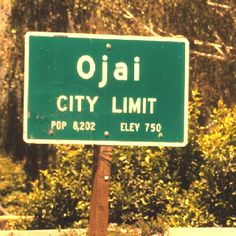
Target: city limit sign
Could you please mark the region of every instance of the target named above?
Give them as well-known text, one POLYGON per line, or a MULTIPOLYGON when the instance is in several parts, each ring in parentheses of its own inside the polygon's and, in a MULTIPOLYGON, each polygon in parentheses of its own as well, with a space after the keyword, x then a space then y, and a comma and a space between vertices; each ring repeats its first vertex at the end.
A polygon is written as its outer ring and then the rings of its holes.
POLYGON ((24 97, 24 140, 28 143, 56 144, 60 143, 69 144, 127 145, 154 146, 183 146, 187 144, 187 124, 189 52, 189 42, 183 38, 175 38, 97 35, 35 32, 30 32, 26 34, 25 47, 25 74, 24 97))

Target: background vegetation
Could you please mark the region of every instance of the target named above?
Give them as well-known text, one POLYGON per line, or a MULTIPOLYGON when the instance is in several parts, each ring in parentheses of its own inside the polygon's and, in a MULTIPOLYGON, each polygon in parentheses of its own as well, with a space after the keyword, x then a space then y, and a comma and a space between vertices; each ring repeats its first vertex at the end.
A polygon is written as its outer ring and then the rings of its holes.
POLYGON ((34 215, 32 222, 23 223, 23 227, 31 228, 76 227, 86 225, 88 219, 91 173, 92 147, 70 146, 28 145, 22 141, 22 119, 24 35, 27 31, 50 31, 157 36, 183 36, 189 39, 191 47, 190 64, 189 144, 184 148, 134 147, 114 147, 113 154, 110 204, 110 221, 119 224, 136 224, 146 230, 145 235, 169 226, 235 226, 236 222, 236 95, 235 65, 236 53, 235 47, 236 15, 234 0, 173 0, 167 1, 145 0, 92 0, 88 1, 84 0, 24 0, 4 1, 0 2, 1 23, 0 82, 1 89, 0 112, 0 132, 1 148, 9 156, 0 158, 0 199, 2 206, 9 211, 34 215), (20 202, 21 197, 16 198, 18 193, 25 198, 20 202))

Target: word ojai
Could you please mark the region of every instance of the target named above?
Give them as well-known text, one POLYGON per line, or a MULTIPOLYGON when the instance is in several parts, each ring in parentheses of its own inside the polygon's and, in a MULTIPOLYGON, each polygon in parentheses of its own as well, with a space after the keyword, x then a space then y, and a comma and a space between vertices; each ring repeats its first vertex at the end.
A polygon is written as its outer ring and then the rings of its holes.
MULTIPOLYGON (((94 60, 91 56, 87 55, 83 55, 78 59, 77 64, 77 72, 81 79, 88 80, 90 79, 94 76, 96 69, 96 64, 94 60), (89 69, 85 71, 84 66, 85 64, 89 65, 89 69)), ((126 63, 122 62, 117 62, 115 65, 115 70, 114 68, 113 75, 114 79, 118 80, 119 81, 127 81, 128 79, 128 67, 126 63)), ((105 87, 108 81, 108 56, 103 54, 102 59, 102 73, 101 80, 98 84, 98 87, 101 88, 105 87)), ((139 81, 140 79, 140 59, 138 56, 134 57, 133 76, 133 80, 135 81, 139 81)))

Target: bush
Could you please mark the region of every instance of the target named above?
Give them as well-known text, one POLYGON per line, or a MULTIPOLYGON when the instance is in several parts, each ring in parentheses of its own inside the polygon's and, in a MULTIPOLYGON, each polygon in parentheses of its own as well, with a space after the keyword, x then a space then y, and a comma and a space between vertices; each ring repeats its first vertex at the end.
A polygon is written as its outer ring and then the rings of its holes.
MULTIPOLYGON (((128 148, 121 148, 114 153, 114 163, 111 187, 110 210, 110 218, 112 222, 131 224, 138 223, 139 226, 145 229, 146 235, 148 235, 147 232, 154 233, 155 230, 160 232, 164 230, 168 227, 189 227, 212 226, 214 222, 214 216, 207 211, 206 207, 200 204, 196 189, 193 190, 191 186, 197 178, 192 178, 200 172, 200 168, 194 168, 199 170, 194 175, 188 173, 189 170, 178 166, 178 161, 176 161, 175 171, 173 171, 174 167, 172 158, 181 158, 190 147, 185 147, 182 151, 176 152, 181 156, 170 156, 170 149, 144 148, 133 147, 132 151, 128 148), (190 185, 188 178, 185 183, 181 177, 190 175, 192 179, 190 185), (182 186, 189 185, 188 189, 184 189, 182 186)), ((189 164, 189 169, 196 164, 201 165, 199 161, 189 154, 190 161, 189 164)))
POLYGON ((59 146, 57 149, 57 157, 55 169, 41 171, 41 175, 40 179, 34 182, 27 204, 27 212, 34 216, 34 220, 26 227, 35 229, 42 228, 54 228, 61 227, 63 228, 72 226, 74 222, 83 223, 83 221, 88 219, 88 213, 90 195, 91 163, 91 151, 82 148, 82 146, 59 146))
POLYGON ((223 226, 236 226, 236 182, 235 184, 236 176, 236 106, 228 109, 221 99, 218 103, 218 107, 214 109, 210 119, 209 125, 203 128, 203 133, 199 136, 198 141, 204 160, 204 164, 201 169, 200 175, 201 177, 201 181, 196 181, 195 186, 197 192, 198 189, 201 202, 207 207, 208 211, 216 216, 216 223, 223 226))

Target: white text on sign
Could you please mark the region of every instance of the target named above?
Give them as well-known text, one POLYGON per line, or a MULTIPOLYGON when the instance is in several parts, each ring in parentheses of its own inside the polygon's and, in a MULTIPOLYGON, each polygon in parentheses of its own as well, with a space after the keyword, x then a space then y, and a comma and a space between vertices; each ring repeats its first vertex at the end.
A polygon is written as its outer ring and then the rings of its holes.
MULTIPOLYGON (((118 98, 114 96, 112 98, 112 113, 117 114, 123 113, 126 114, 154 114, 155 110, 155 105, 157 101, 157 98, 143 98, 137 97, 139 98, 127 97, 118 98)), ((57 109, 61 112, 82 112, 86 110, 87 109, 84 108, 89 107, 88 112, 92 113, 96 111, 95 106, 99 101, 99 96, 92 97, 88 96, 77 95, 75 96, 69 95, 71 96, 60 95, 57 99, 56 103, 57 109)))
MULTIPOLYGON (((78 59, 77 64, 77 72, 81 79, 88 80, 90 79, 94 76, 96 69, 96 64, 94 60, 91 56, 87 55, 83 55, 78 59), (86 63, 89 67, 90 68, 86 71, 84 70, 84 66, 86 63)), ((128 79, 128 67, 126 63, 124 62, 118 62, 115 64, 115 68, 113 72, 113 76, 116 80, 121 81, 127 81, 128 79)), ((103 54, 102 59, 102 79, 98 84, 98 88, 102 88, 106 86, 108 81, 108 56, 103 54)), ((135 81, 139 81, 140 79, 140 59, 138 56, 134 57, 133 76, 133 80, 135 81)))
MULTIPOLYGON (((122 114, 120 113, 129 114, 154 114, 155 110, 155 106, 157 102, 157 98, 142 98, 124 97, 120 98, 112 95, 111 102, 111 110, 113 114, 122 114)), ((56 105, 57 109, 61 112, 81 112, 88 111, 91 113, 96 112, 96 106, 99 102, 99 96, 94 96, 94 97, 82 95, 71 95, 67 96, 65 95, 61 95, 57 97, 56 105)), ((87 55, 82 55, 78 60, 76 65, 78 74, 80 78, 84 80, 88 80, 92 79, 95 73, 96 69, 96 64, 94 60, 91 56, 87 55)), ((115 63, 115 67, 113 71, 113 76, 115 80, 120 81, 128 81, 128 65, 124 62, 120 61, 115 63)), ((102 71, 101 80, 98 84, 98 88, 102 88, 106 86, 108 82, 108 56, 103 54, 102 59, 102 71)), ((136 56, 133 59, 133 81, 140 82, 140 57, 136 56)))

